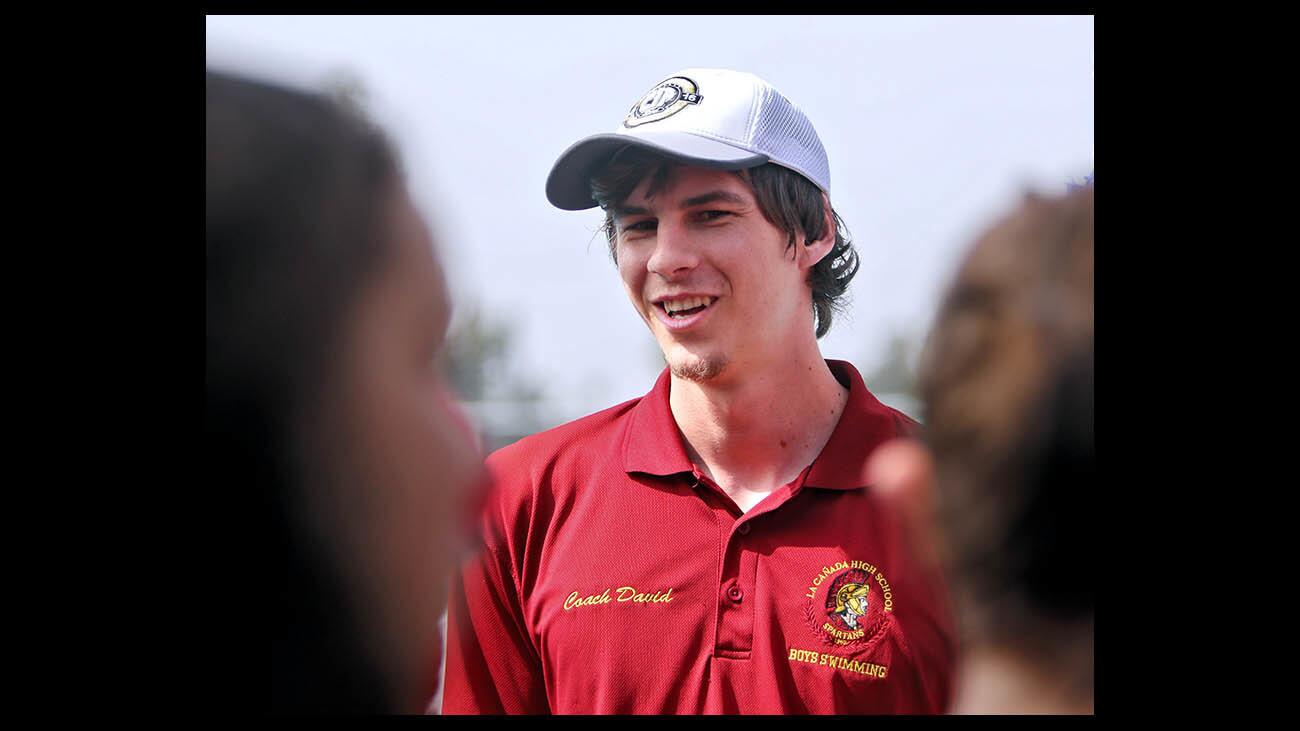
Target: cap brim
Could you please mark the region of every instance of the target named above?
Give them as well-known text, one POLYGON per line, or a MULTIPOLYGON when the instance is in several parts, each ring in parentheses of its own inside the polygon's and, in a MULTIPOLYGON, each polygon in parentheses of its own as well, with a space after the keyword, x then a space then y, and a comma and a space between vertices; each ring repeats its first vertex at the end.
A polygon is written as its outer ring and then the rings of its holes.
POLYGON ((686 164, 725 170, 737 170, 764 164, 769 160, 767 155, 746 150, 721 142, 687 133, 677 132, 645 133, 635 135, 612 133, 592 135, 572 145, 557 159, 546 181, 546 194, 552 204, 563 210, 585 210, 598 205, 591 195, 590 180, 617 152, 628 146, 644 148, 672 160, 686 164))

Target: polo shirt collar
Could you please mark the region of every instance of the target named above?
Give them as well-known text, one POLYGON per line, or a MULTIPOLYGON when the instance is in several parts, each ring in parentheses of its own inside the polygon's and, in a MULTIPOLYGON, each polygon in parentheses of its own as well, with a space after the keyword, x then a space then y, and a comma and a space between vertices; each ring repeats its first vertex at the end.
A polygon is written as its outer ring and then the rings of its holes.
POLYGON ((848 400, 840 419, 827 443, 813 463, 804 486, 845 490, 867 487, 867 460, 878 445, 900 434, 900 425, 891 409, 880 402, 867 388, 857 369, 847 361, 827 360, 827 364, 838 381, 849 389, 848 400))
POLYGON ((693 472, 695 468, 686 451, 683 438, 672 414, 669 400, 671 379, 669 369, 665 368, 649 393, 641 399, 631 412, 624 443, 624 467, 627 472, 640 472, 662 476, 685 472, 693 472))
MULTIPOLYGON (((898 434, 893 413, 870 393, 856 368, 846 361, 826 360, 829 368, 838 381, 849 389, 848 400, 842 415, 825 447, 813 463, 804 486, 844 490, 867 486, 866 469, 867 459, 876 446, 898 434)), ((624 470, 663 476, 694 471, 695 467, 687 454, 681 433, 672 414, 669 401, 671 379, 666 367, 652 389, 632 410, 624 440, 624 470)))

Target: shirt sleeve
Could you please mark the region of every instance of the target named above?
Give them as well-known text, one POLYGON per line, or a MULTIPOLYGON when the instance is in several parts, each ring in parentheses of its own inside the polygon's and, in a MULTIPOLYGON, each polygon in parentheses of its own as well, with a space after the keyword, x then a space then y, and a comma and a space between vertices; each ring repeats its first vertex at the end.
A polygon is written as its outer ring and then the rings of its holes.
POLYGON ((547 714, 551 711, 546 696, 541 663, 526 622, 523 594, 518 583, 519 556, 528 536, 527 509, 508 510, 500 486, 494 482, 493 494, 485 506, 482 529, 483 545, 453 578, 448 610, 447 645, 443 714, 547 714))

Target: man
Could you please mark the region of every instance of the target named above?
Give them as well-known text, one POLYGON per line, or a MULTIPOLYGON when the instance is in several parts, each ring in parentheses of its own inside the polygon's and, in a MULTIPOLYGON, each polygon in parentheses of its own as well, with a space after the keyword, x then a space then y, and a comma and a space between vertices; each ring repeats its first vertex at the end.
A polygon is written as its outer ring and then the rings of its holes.
POLYGON ((817 343, 858 263, 829 201, 829 162, 813 127, 798 108, 757 76, 725 70, 688 69, 654 86, 634 105, 616 132, 583 139, 560 156, 547 182, 548 199, 564 210, 603 207, 610 249, 630 300, 660 345, 668 367, 647 395, 509 445, 488 458, 498 491, 485 516, 486 550, 466 566, 450 610, 444 713, 930 713, 946 709, 953 659, 950 621, 937 579, 912 560, 899 522, 877 502, 864 478, 867 457, 877 444, 912 431, 916 423, 873 398, 851 364, 822 359, 817 343), (851 626, 840 613, 838 590, 850 583, 869 586, 877 598, 851 626))

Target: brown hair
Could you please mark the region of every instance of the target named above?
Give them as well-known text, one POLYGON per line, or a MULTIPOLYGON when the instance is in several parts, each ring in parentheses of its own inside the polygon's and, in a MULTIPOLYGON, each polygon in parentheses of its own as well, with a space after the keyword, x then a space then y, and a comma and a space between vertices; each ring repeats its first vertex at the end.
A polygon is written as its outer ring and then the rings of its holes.
MULTIPOLYGON (((760 209, 766 219, 787 234, 787 250, 795 245, 797 237, 802 233, 805 245, 822 237, 825 232, 825 210, 822 191, 805 177, 785 167, 770 163, 734 172, 753 190, 760 209)), ((617 261, 614 209, 625 200, 642 181, 649 177, 651 195, 664 186, 669 179, 674 163, 649 151, 629 147, 617 154, 591 181, 592 195, 606 214, 602 230, 608 243, 611 257, 617 261)), ((831 214, 835 227, 835 242, 830 252, 810 270, 807 284, 811 287, 817 339, 829 332, 834 312, 843 312, 846 289, 859 268, 858 256, 843 221, 832 207, 831 214)))
POLYGON ((1056 673, 1073 672, 1080 691, 1091 694, 1094 575, 1086 549, 1094 544, 1090 517, 1095 485, 1093 414, 1093 188, 1086 187, 1057 200, 1028 195, 1020 209, 985 233, 965 259, 942 304, 922 358, 919 377, 925 412, 925 439, 934 453, 939 523, 946 542, 945 561, 966 643, 1014 648, 1056 673))
POLYGON ((271 542, 263 556, 273 595, 260 603, 272 633, 271 706, 272 713, 382 713, 398 708, 387 676, 366 640, 366 622, 356 598, 348 593, 339 555, 307 518, 316 508, 314 495, 327 491, 314 477, 329 468, 325 456, 301 449, 302 434, 316 425, 304 423, 303 408, 319 401, 345 319, 361 290, 391 253, 390 237, 382 212, 384 204, 401 189, 400 160, 382 132, 350 110, 321 95, 209 70, 206 75, 206 198, 205 219, 206 339, 206 444, 215 480, 230 486, 267 521, 271 542))

